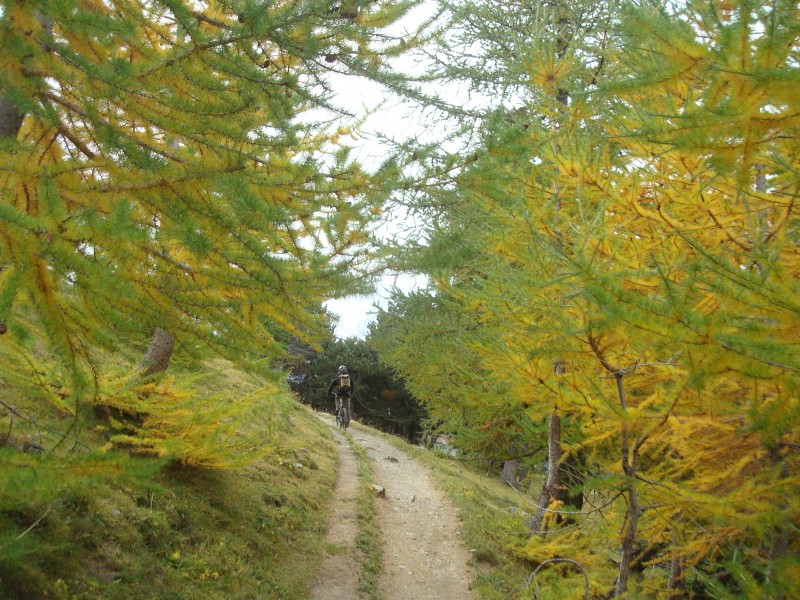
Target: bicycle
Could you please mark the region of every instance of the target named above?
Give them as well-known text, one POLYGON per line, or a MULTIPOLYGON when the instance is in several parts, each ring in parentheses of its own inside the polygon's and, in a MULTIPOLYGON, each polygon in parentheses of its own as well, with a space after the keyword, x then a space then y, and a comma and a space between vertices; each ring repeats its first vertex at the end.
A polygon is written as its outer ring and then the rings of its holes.
POLYGON ((344 396, 335 395, 336 409, 336 422, 338 427, 346 431, 348 424, 349 426, 350 417, 349 410, 343 401, 344 396))

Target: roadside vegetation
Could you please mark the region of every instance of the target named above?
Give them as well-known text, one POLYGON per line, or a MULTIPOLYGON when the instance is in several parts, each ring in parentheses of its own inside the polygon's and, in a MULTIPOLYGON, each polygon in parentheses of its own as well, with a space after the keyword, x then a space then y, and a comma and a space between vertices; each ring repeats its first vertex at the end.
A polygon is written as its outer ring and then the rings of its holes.
MULTIPOLYGON (((188 373, 195 385, 220 393, 227 403, 249 398, 254 406, 247 419, 236 422, 237 434, 249 447, 249 464, 213 469, 150 456, 129 456, 126 452, 114 449, 72 462, 53 454, 52 445, 35 433, 55 428, 60 419, 41 419, 29 428, 23 439, 39 441, 49 448, 32 457, 7 444, 0 451, 3 469, 0 496, 0 596, 7 598, 109 599, 160 598, 301 598, 310 584, 309 575, 321 556, 336 462, 335 449, 323 423, 286 393, 279 402, 263 403, 261 395, 271 384, 224 361, 202 364, 202 374, 188 373)), ((102 419, 81 438, 100 447, 107 438, 102 419)), ((29 408, 7 395, 7 388, 1 393, 4 404, 14 405, 18 415, 31 414, 29 408)))

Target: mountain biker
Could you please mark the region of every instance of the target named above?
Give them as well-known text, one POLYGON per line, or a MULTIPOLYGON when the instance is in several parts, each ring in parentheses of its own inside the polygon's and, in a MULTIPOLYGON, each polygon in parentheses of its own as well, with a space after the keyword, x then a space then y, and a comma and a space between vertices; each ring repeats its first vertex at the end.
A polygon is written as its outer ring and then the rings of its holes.
POLYGON ((351 396, 354 389, 354 383, 353 378, 348 374, 346 365, 342 365, 338 367, 337 374, 329 386, 328 393, 333 393, 335 398, 336 414, 338 415, 341 408, 343 400, 345 400, 345 404, 347 419, 348 422, 352 414, 351 409, 351 396))

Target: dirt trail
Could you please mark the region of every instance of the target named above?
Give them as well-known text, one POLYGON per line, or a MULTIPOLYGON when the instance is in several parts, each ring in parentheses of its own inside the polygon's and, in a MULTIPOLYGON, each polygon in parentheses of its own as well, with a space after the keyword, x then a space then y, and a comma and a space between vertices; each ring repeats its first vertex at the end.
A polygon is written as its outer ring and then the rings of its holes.
POLYGON ((333 507, 326 537, 327 551, 310 595, 313 600, 343 600, 357 597, 358 576, 362 559, 361 554, 354 543, 357 532, 356 511, 356 501, 358 490, 358 479, 356 457, 344 436, 334 429, 333 433, 338 452, 337 471, 333 507))
MULTIPOLYGON (((348 429, 355 442, 365 449, 373 467, 375 483, 385 489, 385 497, 376 497, 376 507, 382 535, 383 567, 379 582, 381 597, 387 600, 471 599, 470 582, 474 574, 468 564, 470 555, 459 536, 459 522, 455 510, 443 494, 433 487, 426 468, 414 461, 407 454, 357 424, 348 429)), ((350 558, 348 553, 328 554, 320 572, 321 585, 315 586, 311 599, 317 600, 357 598, 356 590, 359 569, 341 569, 342 562, 350 558), (329 593, 334 586, 341 591, 338 596, 329 593), (348 583, 336 581, 348 577, 354 581, 348 583)), ((346 491, 352 483, 342 467, 337 477, 331 533, 335 527, 339 533, 330 537, 329 543, 342 546, 345 538, 340 529, 344 524, 349 530, 346 535, 356 536, 357 524, 354 519, 355 491, 346 491), (351 507, 344 512, 352 516, 342 522, 335 516, 341 506, 349 503, 351 507), (344 499, 352 495, 352 501, 344 499)), ((339 443, 341 435, 334 430, 341 463, 344 468, 352 451, 345 443, 339 443)), ((322 417, 332 427, 332 418, 322 417)), ((357 476, 353 466, 353 476, 357 487, 357 476)))

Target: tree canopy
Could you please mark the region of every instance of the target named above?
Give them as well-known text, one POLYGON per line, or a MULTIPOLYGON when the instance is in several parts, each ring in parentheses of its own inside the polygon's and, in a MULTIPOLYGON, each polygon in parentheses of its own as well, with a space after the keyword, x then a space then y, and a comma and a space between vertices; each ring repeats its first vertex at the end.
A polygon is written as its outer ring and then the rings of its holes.
POLYGON ((797 118, 798 14, 793 2, 688 3, 661 7, 622 3, 613 7, 520 4, 520 10, 491 3, 453 3, 481 58, 460 66, 458 73, 508 99, 486 115, 479 144, 462 158, 447 187, 431 188, 412 207, 431 215, 428 242, 406 261, 431 277, 430 290, 398 302, 387 317, 381 349, 433 414, 454 415, 445 425, 461 429, 460 444, 486 444, 500 427, 499 447, 542 448, 544 422, 555 413, 562 422, 563 464, 579 459, 584 506, 565 510, 581 528, 557 525, 562 499, 539 507, 550 533, 518 549, 521 555, 541 563, 555 557, 571 557, 588 570, 595 593, 625 595, 633 573, 645 565, 663 566, 652 579, 635 583, 642 593, 681 594, 688 581, 714 595, 749 593, 789 597, 797 592, 791 548, 797 547, 796 526, 798 354, 797 118), (606 9, 606 19, 575 20, 606 9), (619 558, 613 570, 600 545, 619 558))
POLYGON ((5 134, 2 139, 2 246, 0 318, 8 329, 5 344, 24 339, 28 329, 39 328, 69 366, 90 359, 92 343, 114 348, 147 335, 153 326, 168 329, 187 345, 199 343, 227 356, 275 354, 282 331, 301 338, 320 334, 327 324, 319 308, 322 300, 358 290, 358 271, 369 251, 369 227, 385 194, 388 171, 367 174, 337 142, 349 129, 336 126, 336 112, 323 122, 309 111, 330 105, 325 77, 334 71, 375 76, 382 61, 400 50, 380 29, 398 18, 412 3, 354 3, 350 10, 323 2, 150 2, 28 2, 7 4, 1 18, 3 64, 0 85, 5 134))
MULTIPOLYGON (((397 82, 388 61, 419 42, 413 30, 402 39, 386 30, 417 2, 272 2, 244 0, 234 2, 33 0, 3 4, 0 16, 0 294, 0 378, 12 393, 1 399, 15 436, 23 435, 15 416, 25 414, 35 424, 47 414, 69 419, 63 428, 73 433, 91 419, 91 406, 110 418, 112 445, 201 465, 239 464, 235 423, 248 418, 251 402, 282 403, 286 390, 273 372, 260 393, 232 400, 195 387, 196 375, 182 373, 156 384, 139 377, 167 367, 175 343, 184 356, 225 358, 279 370, 286 346, 296 340, 318 345, 330 335, 323 301, 368 289, 373 252, 372 229, 397 174, 390 160, 368 170, 351 157, 346 141, 359 124, 334 97, 333 77, 397 82), (154 340, 143 360, 141 355, 148 339, 154 340)), ((61 423, 42 447, 65 447, 61 423)))

